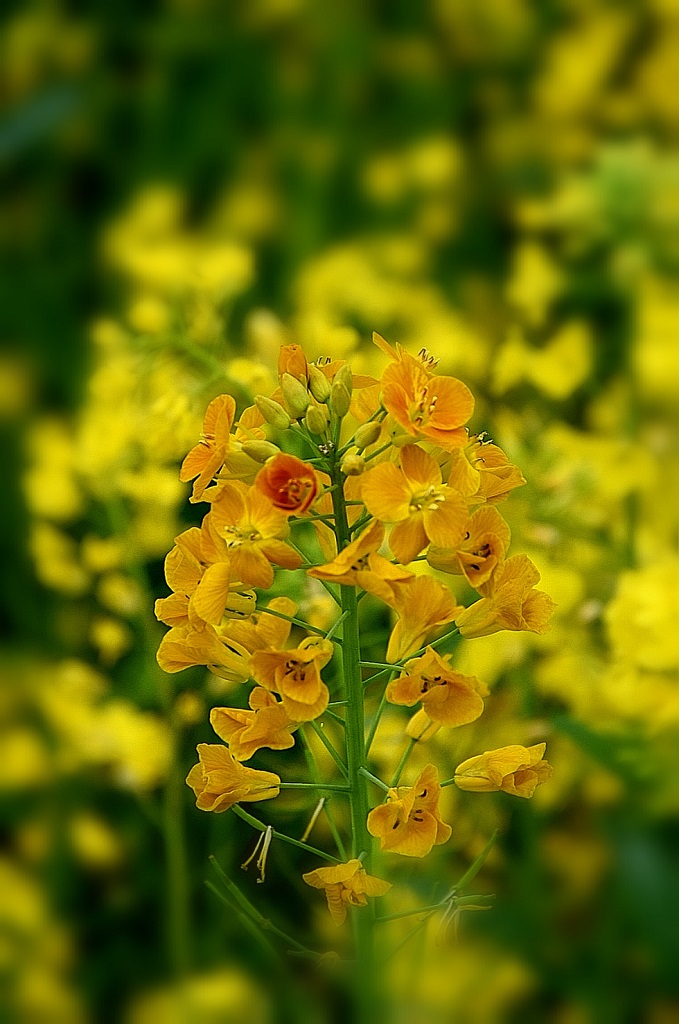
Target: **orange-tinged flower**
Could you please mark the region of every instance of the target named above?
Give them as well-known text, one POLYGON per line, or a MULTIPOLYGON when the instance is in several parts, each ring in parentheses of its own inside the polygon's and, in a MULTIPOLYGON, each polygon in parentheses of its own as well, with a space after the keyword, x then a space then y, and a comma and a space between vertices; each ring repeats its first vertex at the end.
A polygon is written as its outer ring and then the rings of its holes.
POLYGON ((518 467, 511 463, 502 449, 493 443, 483 440, 483 435, 471 435, 463 447, 451 453, 448 483, 469 499, 473 503, 496 503, 504 500, 513 489, 523 486, 526 482, 518 467))
POLYGON ((255 480, 255 485, 270 501, 275 507, 288 515, 295 514, 300 515, 309 509, 318 494, 319 488, 317 477, 313 467, 294 456, 281 452, 267 461, 258 474, 255 480))
POLYGON ((423 857, 429 854, 434 845, 445 843, 451 837, 452 829, 441 819, 438 805, 441 789, 436 768, 432 763, 423 769, 414 786, 393 788, 389 790, 385 803, 373 809, 368 815, 367 826, 370 834, 380 839, 380 850, 413 857, 423 857))
POLYGON ((301 641, 298 647, 290 650, 257 651, 251 657, 251 669, 254 679, 266 689, 278 693, 282 699, 282 705, 290 720, 295 722, 312 721, 325 711, 329 700, 329 692, 321 677, 321 670, 331 659, 333 652, 333 642, 316 637, 309 637, 301 641))
POLYGON ((261 687, 255 687, 251 692, 249 698, 250 710, 221 707, 212 708, 210 715, 210 722, 218 737, 228 744, 231 752, 238 761, 247 761, 261 748, 280 750, 294 746, 294 738, 292 732, 297 726, 297 722, 291 722, 282 704, 270 693, 261 687))
POLYGON ((483 505, 474 512, 467 522, 463 540, 455 547, 431 546, 427 554, 427 560, 432 567, 438 570, 455 574, 463 574, 472 587, 479 588, 489 581, 493 573, 504 559, 509 546, 511 536, 509 526, 493 505, 483 505))
POLYGON ((297 344, 290 344, 286 345, 282 345, 279 352, 278 367, 279 380, 286 373, 290 375, 301 382, 306 386, 308 379, 308 366, 305 354, 301 346, 297 344))
POLYGON ((382 403, 401 427, 413 437, 422 437, 447 450, 458 448, 467 442, 467 432, 464 426, 472 414, 474 407, 474 398, 468 387, 458 379, 446 376, 434 376, 431 368, 437 364, 423 349, 419 358, 413 357, 398 345, 393 349, 375 334, 373 339, 393 360, 384 371, 382 377, 382 403))
POLYGON ((345 585, 358 586, 392 605, 394 598, 393 587, 413 578, 412 572, 392 563, 377 552, 384 539, 384 527, 379 521, 373 520, 365 529, 356 540, 347 545, 330 563, 307 570, 307 574, 311 577, 345 585))
POLYGON ((469 758, 457 767, 454 778, 456 786, 461 789, 476 792, 489 792, 502 791, 519 797, 530 798, 538 785, 546 781, 552 775, 552 767, 544 758, 546 742, 527 747, 516 745, 510 745, 469 758))
POLYGON ((285 514, 275 508, 267 497, 257 489, 248 489, 235 483, 227 483, 221 490, 209 513, 209 529, 215 541, 222 545, 231 562, 232 576, 246 585, 267 589, 272 585, 274 576, 272 562, 288 569, 297 569, 301 564, 301 556, 287 545, 282 538, 288 536, 289 528, 285 514))
POLYGON ((395 523, 388 543, 399 562, 407 563, 413 560, 430 542, 442 547, 454 547, 462 540, 468 516, 467 503, 459 493, 443 483, 441 470, 434 458, 414 444, 400 449, 400 468, 390 461, 376 466, 365 474, 362 481, 362 496, 368 511, 380 521, 395 523))
POLYGON ((395 609, 399 616, 390 636, 385 659, 389 662, 399 662, 418 649, 427 635, 439 627, 453 621, 461 610, 453 594, 442 584, 428 576, 413 576, 413 579, 393 584, 393 599, 389 602, 395 609))
POLYGON ((195 502, 200 500, 205 490, 222 466, 230 443, 230 432, 235 417, 236 403, 231 395, 220 395, 209 404, 205 415, 201 440, 187 455, 182 464, 180 471, 180 480, 184 483, 196 477, 190 501, 195 502))
POLYGON ((473 676, 466 676, 451 667, 449 655, 443 657, 429 647, 424 655, 407 663, 404 674, 388 684, 386 692, 387 698, 391 703, 412 706, 420 701, 423 709, 430 720, 449 727, 461 726, 474 721, 482 714, 484 707, 483 697, 487 696, 489 691, 486 685, 473 676))
POLYGON ((546 593, 533 589, 540 579, 540 574, 535 565, 526 555, 515 555, 499 565, 488 581, 482 588, 483 598, 462 611, 455 620, 462 636, 469 638, 485 636, 502 630, 527 631, 541 634, 547 630, 555 604, 546 593))
POLYGON ((324 889, 331 917, 336 926, 341 926, 346 920, 348 905, 359 907, 367 906, 367 898, 385 895, 392 888, 391 883, 367 874, 361 862, 356 858, 345 863, 317 869, 303 874, 302 878, 310 886, 319 889, 324 889))
POLYGON ((192 767, 186 779, 187 784, 193 789, 196 796, 196 804, 199 809, 219 813, 227 810, 236 803, 258 801, 274 798, 279 795, 280 778, 275 773, 253 769, 243 766, 226 747, 220 744, 211 744, 201 743, 197 747, 200 762, 192 767))

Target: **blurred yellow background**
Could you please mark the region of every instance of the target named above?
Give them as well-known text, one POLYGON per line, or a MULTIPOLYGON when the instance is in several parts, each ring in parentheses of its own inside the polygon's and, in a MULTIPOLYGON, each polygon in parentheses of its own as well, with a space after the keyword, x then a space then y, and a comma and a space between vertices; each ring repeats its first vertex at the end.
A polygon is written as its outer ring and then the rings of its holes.
MULTIPOLYGON (((423 3, 291 0, 8 3, 0 37, 0 391, 3 656, 0 666, 0 977, 7 995, 2 1024, 338 1021, 326 980, 273 969, 203 885, 209 852, 236 869, 249 850, 232 815, 204 821, 183 781, 220 688, 199 668, 169 679, 157 668, 153 600, 165 593, 161 564, 174 536, 194 520, 177 467, 197 437, 208 400, 227 390, 242 404, 273 385, 278 345, 298 341, 310 356, 350 356, 357 371, 379 372, 372 330, 415 352, 424 345, 478 397, 472 429, 489 431, 529 481, 504 507, 516 550, 530 554, 559 608, 547 636, 502 633, 462 644, 457 665, 489 682, 495 697, 481 732, 468 726, 449 755, 451 766, 478 748, 548 737, 554 776, 528 806, 510 806, 500 793, 471 806, 463 793, 450 793, 453 838, 433 863, 440 879, 458 878, 495 824, 503 835, 482 876, 497 905, 462 925, 459 941, 413 961, 411 978, 401 978, 403 1020, 478 1024, 667 1024, 679 1020, 679 871, 679 651, 677 398, 679 394, 679 3, 675 0, 428 0, 423 3)), ((262 887, 242 876, 264 911, 308 918, 281 852, 262 887)), ((307 811, 300 803, 291 821, 302 829, 307 811)), ((321 600, 306 613, 325 621, 321 600)))

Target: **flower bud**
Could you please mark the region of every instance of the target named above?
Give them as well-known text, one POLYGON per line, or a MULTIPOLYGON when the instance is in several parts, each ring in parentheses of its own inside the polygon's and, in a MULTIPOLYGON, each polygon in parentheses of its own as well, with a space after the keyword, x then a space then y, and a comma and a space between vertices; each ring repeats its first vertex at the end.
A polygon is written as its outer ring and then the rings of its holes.
POLYGON ((393 446, 399 448, 412 444, 416 444, 418 440, 417 436, 406 432, 401 433, 397 431, 393 431, 390 436, 390 440, 393 446))
POLYGON ((315 405, 309 405, 304 419, 304 423, 310 433, 317 435, 323 434, 329 425, 329 421, 325 411, 315 405))
POLYGON ((265 440, 251 440, 242 443, 242 451, 256 462, 263 463, 269 458, 279 453, 280 449, 274 444, 265 440))
POLYGON ((328 378, 316 364, 310 364, 308 368, 309 380, 309 389, 314 398, 320 403, 327 403, 331 393, 331 384, 328 378))
POLYGON ((362 450, 378 441, 381 431, 381 424, 375 421, 363 423, 356 431, 354 437, 354 443, 359 450, 362 450))
POLYGON ((330 401, 330 407, 337 417, 341 419, 348 413, 351 401, 351 394, 343 383, 335 381, 332 386, 330 401))
POLYGON ((287 429, 290 425, 290 417, 283 407, 277 402, 265 396, 257 395, 254 400, 257 407, 266 422, 275 428, 281 430, 287 429))
POLYGON ((351 396, 353 389, 353 377, 351 368, 349 364, 345 363, 337 372, 334 378, 334 383, 339 383, 344 385, 351 396))
POLYGON ((306 387, 298 380, 288 373, 284 373, 281 378, 281 382, 280 386, 286 406, 292 419, 299 419, 303 417, 309 404, 309 395, 306 387))
POLYGON ((344 474, 348 476, 358 476, 364 472, 366 464, 362 456, 353 453, 349 453, 344 458, 341 464, 341 469, 344 474))
POLYGON ((425 711, 421 707, 410 719, 406 727, 406 735, 417 742, 426 742, 432 738, 441 728, 440 723, 434 722, 429 718, 425 711))

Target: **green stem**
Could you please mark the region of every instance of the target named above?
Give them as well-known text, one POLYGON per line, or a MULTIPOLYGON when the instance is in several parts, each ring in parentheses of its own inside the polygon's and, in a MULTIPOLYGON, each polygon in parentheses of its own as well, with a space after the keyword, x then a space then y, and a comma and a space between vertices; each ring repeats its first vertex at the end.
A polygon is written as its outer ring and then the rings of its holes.
MULTIPOLYGON (((363 685, 360 662, 360 646, 357 595, 355 586, 341 585, 341 607, 346 616, 343 628, 343 642, 341 648, 345 694, 348 701, 345 722, 345 729, 352 832, 352 850, 354 858, 365 852, 365 867, 370 872, 371 850, 371 839, 367 829, 368 802, 367 781, 361 770, 365 768, 365 734, 363 685)), ((375 1020, 377 999, 375 986, 373 921, 372 910, 358 908, 353 915, 356 963, 354 1024, 366 1024, 375 1020)), ((350 542, 351 537, 343 491, 344 477, 336 461, 331 475, 334 487, 332 493, 338 548, 341 552, 350 542)))
POLYGON ((391 784, 392 788, 397 786, 400 780, 403 771, 417 740, 411 738, 402 756, 391 784))
POLYGON ((349 792, 347 785, 327 784, 320 782, 307 783, 287 782, 282 782, 278 784, 280 789, 302 789, 325 790, 336 792, 349 792))
POLYGON ((332 758, 335 762, 344 778, 348 779, 348 770, 337 751, 315 719, 309 723, 313 730, 332 758))
POLYGON ((361 770, 360 768, 361 773, 364 777, 370 781, 379 788, 385 792, 389 792, 389 786, 373 774, 363 767, 361 770))
POLYGON ((332 639, 332 638, 341 624, 342 624, 347 616, 348 612, 343 612, 338 618, 325 635, 325 639, 332 639))
POLYGON ((275 925, 260 912, 245 896, 240 889, 225 873, 214 856, 210 856, 209 860, 233 900, 259 928, 271 932, 279 937, 296 949, 308 953, 313 952, 289 935, 275 925))
POLYGON ((365 458, 365 462, 371 461, 371 460, 385 452, 392 447, 392 442, 390 441, 385 444, 373 452, 365 458))
POLYGON ((287 621, 293 624, 301 627, 319 636, 326 637, 326 633, 322 630, 310 625, 302 620, 267 607, 258 609, 259 614, 268 614, 287 621))
MULTIPOLYGON (((343 841, 335 820, 333 812, 329 804, 329 800, 326 800, 323 806, 323 810, 338 851, 342 860, 346 863, 347 855, 343 841)), ((314 753, 303 730, 300 730, 299 733, 305 758, 307 762, 310 775, 314 782, 320 782, 320 774, 314 753)))
MULTIPOLYGON (((273 837, 321 858, 335 863, 339 863, 338 859, 308 844, 279 832, 275 830, 272 832, 273 837)), ((267 827, 260 821, 237 805, 232 806, 235 814, 260 832, 265 832, 267 827)))

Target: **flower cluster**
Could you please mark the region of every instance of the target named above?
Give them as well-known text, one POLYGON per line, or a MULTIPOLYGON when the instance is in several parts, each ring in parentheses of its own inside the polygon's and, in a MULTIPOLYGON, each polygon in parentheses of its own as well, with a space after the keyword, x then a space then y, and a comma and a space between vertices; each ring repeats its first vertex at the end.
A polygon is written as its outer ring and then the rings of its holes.
POLYGON ((222 744, 202 743, 187 779, 202 810, 223 811, 239 803, 277 798, 283 786, 314 786, 308 782, 283 784, 277 774, 245 765, 262 747, 280 751, 294 747, 296 732, 327 714, 331 693, 322 672, 340 653, 342 665, 345 751, 330 748, 344 781, 333 788, 345 791, 351 803, 353 859, 303 875, 309 885, 325 889, 332 918, 341 925, 348 904, 359 907, 388 890, 389 884, 366 873, 373 836, 383 851, 419 859, 450 838, 452 830, 439 810, 443 786, 485 792, 499 790, 527 798, 552 771, 542 756, 546 745, 504 747, 463 761, 451 779, 441 784, 436 765, 429 763, 411 785, 399 785, 413 739, 390 786, 368 770, 370 747, 385 703, 415 707, 420 730, 459 727, 479 719, 490 691, 482 681, 455 669, 451 654, 437 649, 454 635, 477 637, 503 630, 545 632, 552 609, 552 599, 535 588, 540 574, 526 555, 508 556, 510 530, 496 506, 525 480, 499 447, 467 428, 475 399, 463 381, 435 373, 436 362, 424 349, 416 357, 376 335, 374 341, 389 359, 380 379, 358 375, 342 360, 309 363, 299 345, 281 347, 277 388, 238 414, 231 395, 219 395, 208 406, 200 439, 184 459, 180 479, 193 482, 191 501, 209 504, 203 523, 180 534, 166 560, 166 578, 172 594, 156 602, 156 616, 170 627, 158 650, 159 665, 170 673, 199 664, 233 684, 249 684, 248 707, 214 707, 209 720, 222 744), (361 661, 357 595, 365 593, 389 606, 393 622, 380 678, 385 694, 367 742, 364 723, 365 667, 361 661), (310 625, 300 639, 289 638, 306 626, 290 596, 265 598, 277 571, 305 571, 309 587, 323 584, 342 612, 326 633, 310 625), (461 577, 476 599, 465 606, 448 584, 451 575, 461 577), (368 782, 383 788, 385 801, 369 809, 368 782), (313 533, 326 560, 314 563, 307 554, 313 533))

